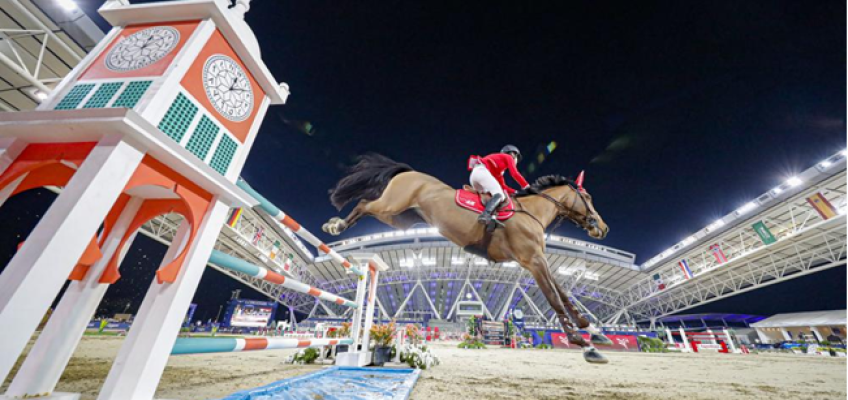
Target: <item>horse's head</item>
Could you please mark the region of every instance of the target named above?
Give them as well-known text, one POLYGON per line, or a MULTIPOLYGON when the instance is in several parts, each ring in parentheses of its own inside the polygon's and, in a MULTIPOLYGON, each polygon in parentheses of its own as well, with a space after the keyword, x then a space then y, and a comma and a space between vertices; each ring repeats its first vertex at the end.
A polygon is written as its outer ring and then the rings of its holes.
POLYGON ((597 239, 604 239, 609 232, 609 228, 595 208, 592 200, 592 196, 584 189, 581 187, 576 189, 575 195, 582 197, 582 202, 579 197, 575 203, 584 203, 582 208, 578 206, 574 207, 575 212, 570 215, 565 216, 587 231, 588 235, 597 239))
POLYGON ((556 205, 558 217, 566 218, 585 230, 589 236, 598 239, 604 239, 609 232, 609 228, 595 208, 592 197, 583 187, 583 172, 580 176, 574 181, 558 175, 548 175, 540 178, 532 185, 538 192, 556 205))

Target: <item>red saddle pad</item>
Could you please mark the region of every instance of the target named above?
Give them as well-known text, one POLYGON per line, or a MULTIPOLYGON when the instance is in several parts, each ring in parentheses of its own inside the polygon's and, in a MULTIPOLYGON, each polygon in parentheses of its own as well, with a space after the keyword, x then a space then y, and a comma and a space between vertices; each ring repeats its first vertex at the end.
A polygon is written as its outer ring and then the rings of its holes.
MULTIPOLYGON (((478 193, 473 192, 463 189, 457 189, 455 197, 456 204, 461 207, 475 212, 481 214, 484 210, 484 205, 478 193)), ((496 220, 505 221, 515 214, 515 209, 512 197, 508 197, 505 205, 502 205, 496 214, 496 220)))

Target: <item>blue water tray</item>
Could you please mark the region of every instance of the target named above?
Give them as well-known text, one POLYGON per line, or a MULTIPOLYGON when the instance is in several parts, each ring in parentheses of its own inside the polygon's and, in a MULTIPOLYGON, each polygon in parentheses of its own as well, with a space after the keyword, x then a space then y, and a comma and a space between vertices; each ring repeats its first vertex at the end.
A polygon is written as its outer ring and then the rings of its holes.
POLYGON ((413 387, 420 375, 420 370, 389 368, 370 368, 340 367, 334 366, 327 369, 292 378, 281 380, 265 386, 238 392, 226 397, 220 400, 312 400, 316 399, 335 400, 406 400, 410 395, 413 387))

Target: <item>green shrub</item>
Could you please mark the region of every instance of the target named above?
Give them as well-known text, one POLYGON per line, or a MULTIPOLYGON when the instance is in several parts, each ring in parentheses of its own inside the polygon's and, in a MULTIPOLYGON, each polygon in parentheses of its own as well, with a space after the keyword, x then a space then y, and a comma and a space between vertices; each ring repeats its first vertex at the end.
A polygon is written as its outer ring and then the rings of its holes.
POLYGON ((486 345, 482 342, 480 340, 474 339, 470 339, 464 341, 460 343, 457 347, 463 349, 487 349, 486 345))
POLYGON ((554 348, 552 346, 548 344, 542 343, 535 347, 537 349, 550 349, 554 348))
POLYGON ((314 348, 306 348, 296 353, 293 359, 294 363, 299 364, 312 364, 318 358, 319 354, 318 349, 314 348))
POLYGON ((661 339, 644 336, 637 336, 637 342, 639 345, 641 350, 645 352, 649 352, 664 353, 668 351, 665 344, 661 339))

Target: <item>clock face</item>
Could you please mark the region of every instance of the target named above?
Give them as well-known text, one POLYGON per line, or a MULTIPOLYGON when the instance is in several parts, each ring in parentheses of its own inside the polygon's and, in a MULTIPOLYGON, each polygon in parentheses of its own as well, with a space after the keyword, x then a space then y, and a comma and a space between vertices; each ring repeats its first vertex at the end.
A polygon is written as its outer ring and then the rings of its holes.
POLYGON ((213 55, 206 62, 203 69, 203 83, 208 99, 216 110, 227 119, 238 122, 245 120, 251 113, 253 106, 253 93, 251 84, 245 72, 232 58, 222 55, 213 55))
POLYGON ((110 50, 105 59, 105 64, 108 69, 121 72, 135 70, 153 64, 161 59, 173 50, 179 42, 180 32, 171 27, 160 26, 146 29, 137 32, 124 38, 110 50))

